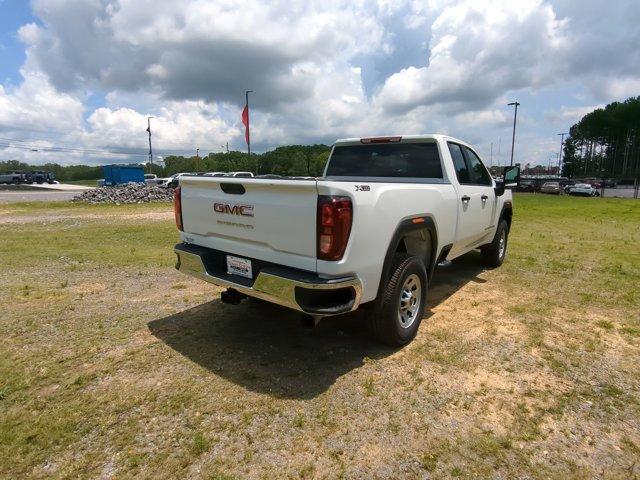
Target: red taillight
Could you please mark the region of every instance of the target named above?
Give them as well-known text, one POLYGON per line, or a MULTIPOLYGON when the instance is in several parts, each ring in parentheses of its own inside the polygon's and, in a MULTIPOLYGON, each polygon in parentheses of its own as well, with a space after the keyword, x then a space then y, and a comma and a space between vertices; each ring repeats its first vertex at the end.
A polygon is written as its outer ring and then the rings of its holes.
POLYGON ((179 185, 174 191, 174 212, 176 225, 179 230, 183 231, 182 215, 181 200, 181 188, 179 185))
POLYGON ((341 259, 345 251, 349 237, 352 221, 352 202, 348 197, 326 196, 318 196, 317 224, 317 258, 323 260, 335 261, 341 259))

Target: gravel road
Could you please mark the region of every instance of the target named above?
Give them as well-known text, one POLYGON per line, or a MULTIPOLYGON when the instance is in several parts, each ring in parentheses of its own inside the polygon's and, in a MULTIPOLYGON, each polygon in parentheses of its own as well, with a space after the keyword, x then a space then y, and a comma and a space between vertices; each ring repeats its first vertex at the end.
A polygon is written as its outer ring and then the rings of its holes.
POLYGON ((26 202, 39 201, 66 201, 71 200, 74 196, 78 195, 78 191, 0 191, 0 203, 26 202))

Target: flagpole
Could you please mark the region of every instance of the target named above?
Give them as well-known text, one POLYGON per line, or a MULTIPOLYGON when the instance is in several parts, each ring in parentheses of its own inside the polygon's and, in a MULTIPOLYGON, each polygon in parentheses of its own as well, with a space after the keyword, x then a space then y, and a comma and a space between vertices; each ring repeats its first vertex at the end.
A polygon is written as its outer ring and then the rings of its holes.
POLYGON ((247 124, 246 126, 248 134, 247 137, 248 153, 249 161, 250 159, 251 152, 250 141, 250 124, 249 117, 250 119, 248 95, 254 91, 246 91, 245 94, 246 101, 247 115, 247 124))

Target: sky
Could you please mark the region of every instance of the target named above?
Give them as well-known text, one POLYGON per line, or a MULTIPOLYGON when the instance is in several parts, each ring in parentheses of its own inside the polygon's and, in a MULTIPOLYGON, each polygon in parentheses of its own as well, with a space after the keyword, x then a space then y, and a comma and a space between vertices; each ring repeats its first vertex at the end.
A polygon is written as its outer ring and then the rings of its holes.
POLYGON ((254 90, 250 97, 252 150, 258 152, 289 144, 333 143, 337 138, 403 134, 445 133, 474 144, 487 164, 506 164, 510 158, 513 114, 512 100, 519 103, 514 162, 533 165, 557 162, 561 133, 594 108, 640 94, 640 2, 636 0, 479 0, 459 1, 437 0, 321 1, 139 0, 0 0, 0 160, 16 159, 30 163, 91 164, 143 162, 148 152, 147 119, 151 115, 154 155, 219 153, 228 141, 230 149, 246 150, 241 114, 247 90, 254 90))

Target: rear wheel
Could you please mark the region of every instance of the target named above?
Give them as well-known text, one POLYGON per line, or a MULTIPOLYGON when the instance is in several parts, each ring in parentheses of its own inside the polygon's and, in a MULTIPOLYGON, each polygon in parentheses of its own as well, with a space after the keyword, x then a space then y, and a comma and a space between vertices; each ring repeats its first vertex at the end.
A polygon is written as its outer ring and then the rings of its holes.
POLYGON ((481 248, 481 253, 483 261, 488 267, 498 267, 502 265, 506 256, 509 228, 506 220, 502 219, 497 228, 493 241, 481 248))
POLYGON ((370 311, 370 320, 374 336, 381 342, 396 347, 404 345, 411 341, 416 335, 424 313, 428 281, 424 262, 416 256, 398 253, 394 258, 390 273, 390 277, 384 286, 379 304, 370 311))

